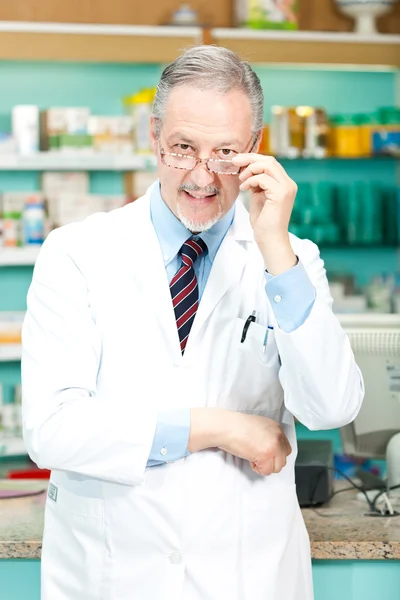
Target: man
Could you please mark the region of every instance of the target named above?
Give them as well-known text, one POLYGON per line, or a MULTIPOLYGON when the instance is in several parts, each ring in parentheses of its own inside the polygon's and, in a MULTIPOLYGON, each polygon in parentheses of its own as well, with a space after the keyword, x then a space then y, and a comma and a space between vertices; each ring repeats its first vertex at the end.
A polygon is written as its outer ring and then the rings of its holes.
POLYGON ((362 402, 363 384, 346 337, 331 309, 332 300, 317 246, 288 234, 288 225, 297 187, 275 159, 257 154, 263 117, 263 98, 259 80, 248 64, 226 49, 206 46, 190 49, 164 70, 155 99, 152 133, 159 178, 143 198, 124 208, 55 230, 45 242, 35 267, 23 332, 24 436, 29 453, 39 466, 52 469, 46 508, 42 563, 42 600, 312 600, 312 588, 309 541, 296 497, 294 478, 296 443, 293 415, 311 429, 339 427, 354 419, 362 402), (241 189, 251 191, 250 214, 236 200, 241 189))

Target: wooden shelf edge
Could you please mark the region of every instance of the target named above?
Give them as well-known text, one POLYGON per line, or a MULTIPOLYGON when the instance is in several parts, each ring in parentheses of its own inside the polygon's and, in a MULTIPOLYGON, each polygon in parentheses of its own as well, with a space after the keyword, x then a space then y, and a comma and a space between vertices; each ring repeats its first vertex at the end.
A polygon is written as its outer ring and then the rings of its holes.
POLYGON ((166 63, 175 59, 184 48, 201 43, 215 43, 230 48, 249 61, 256 63, 283 64, 360 65, 400 67, 400 35, 379 35, 367 37, 349 33, 311 32, 303 31, 287 32, 230 28, 203 29, 199 27, 141 26, 48 23, 0 22, 0 60, 13 60, 66 61, 120 63, 166 63))
POLYGON ((400 67, 400 50, 398 44, 383 43, 379 44, 362 44, 355 42, 344 42, 339 44, 331 41, 320 43, 308 40, 299 40, 288 43, 287 40, 270 38, 261 40, 257 39, 225 38, 217 38, 217 43, 236 52, 243 58, 253 63, 315 64, 342 65, 362 65, 400 67))
POLYGON ((202 35, 202 28, 198 26, 163 26, 141 25, 116 25, 72 23, 36 22, 10 21, 0 21, 0 32, 25 33, 36 33, 59 34, 104 35, 160 37, 198 37, 202 35))
POLYGON ((251 40, 266 41, 270 40, 294 43, 304 42, 308 42, 326 43, 331 42, 340 44, 341 43, 361 44, 365 45, 394 44, 400 45, 400 35, 390 34, 365 35, 343 32, 303 31, 291 31, 261 30, 241 28, 212 28, 210 33, 216 40, 221 39, 230 39, 251 40))
POLYGON ((177 58, 183 49, 192 46, 201 42, 197 35, 189 36, 178 30, 174 36, 162 34, 156 37, 152 35, 121 35, 114 33, 100 33, 95 35, 91 33, 56 33, 24 31, 15 32, 0 30, 0 60, 22 60, 121 63, 168 63, 177 58))

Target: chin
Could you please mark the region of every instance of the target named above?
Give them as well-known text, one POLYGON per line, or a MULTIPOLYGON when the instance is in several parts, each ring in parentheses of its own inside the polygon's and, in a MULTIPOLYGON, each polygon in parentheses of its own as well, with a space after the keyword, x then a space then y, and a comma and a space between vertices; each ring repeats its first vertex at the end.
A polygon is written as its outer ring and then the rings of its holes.
POLYGON ((218 206, 213 213, 201 215, 196 211, 185 211, 180 203, 178 201, 177 208, 177 216, 182 223, 189 231, 199 233, 206 231, 212 228, 221 218, 223 216, 221 203, 218 203, 218 206))
POLYGON ((221 211, 219 211, 214 215, 204 219, 200 219, 194 215, 187 215, 182 212, 178 206, 178 218, 186 228, 190 231, 194 233, 200 233, 208 230, 212 228, 220 219, 222 215, 221 211))

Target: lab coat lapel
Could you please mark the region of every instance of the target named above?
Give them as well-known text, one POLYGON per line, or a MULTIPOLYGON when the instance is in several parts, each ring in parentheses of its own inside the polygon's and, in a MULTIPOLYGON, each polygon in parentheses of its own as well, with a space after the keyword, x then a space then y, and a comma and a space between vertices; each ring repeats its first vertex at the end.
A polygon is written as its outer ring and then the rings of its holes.
POLYGON ((136 281, 141 293, 146 296, 149 306, 148 317, 154 316, 158 323, 159 329, 169 353, 175 362, 181 360, 181 356, 179 339, 166 271, 158 239, 150 217, 150 194, 147 192, 146 196, 136 201, 132 215, 132 220, 130 224, 129 239, 128 244, 130 248, 129 253, 134 258, 132 276, 136 281))
POLYGON ((215 257, 211 271, 189 336, 188 344, 193 343, 194 339, 212 312, 223 297, 234 285, 238 284, 242 276, 247 260, 247 252, 244 246, 240 242, 250 241, 253 237, 252 230, 248 220, 248 214, 242 204, 237 202, 235 218, 231 228, 225 237, 215 257))

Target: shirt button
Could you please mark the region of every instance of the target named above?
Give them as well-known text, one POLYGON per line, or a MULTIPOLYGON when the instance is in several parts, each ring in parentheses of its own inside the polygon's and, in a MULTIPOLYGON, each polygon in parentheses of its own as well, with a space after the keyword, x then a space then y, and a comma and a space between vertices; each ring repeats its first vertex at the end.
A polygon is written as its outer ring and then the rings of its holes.
POLYGON ((163 257, 165 262, 169 260, 169 256, 168 255, 164 255, 164 257, 163 257))
POLYGON ((275 295, 273 299, 275 300, 273 301, 277 303, 281 302, 282 298, 280 295, 275 295))
POLYGON ((167 453, 167 449, 165 446, 161 448, 160 453, 161 455, 165 456, 167 453))
POLYGON ((183 558, 181 553, 179 552, 173 552, 169 557, 171 564, 177 565, 181 564, 183 558))

